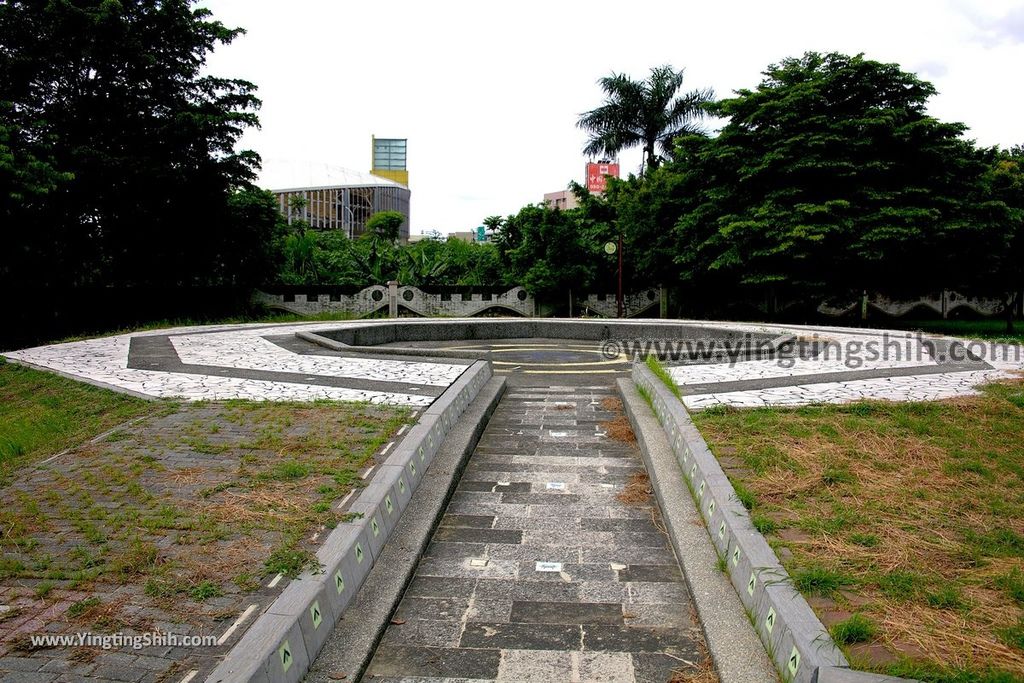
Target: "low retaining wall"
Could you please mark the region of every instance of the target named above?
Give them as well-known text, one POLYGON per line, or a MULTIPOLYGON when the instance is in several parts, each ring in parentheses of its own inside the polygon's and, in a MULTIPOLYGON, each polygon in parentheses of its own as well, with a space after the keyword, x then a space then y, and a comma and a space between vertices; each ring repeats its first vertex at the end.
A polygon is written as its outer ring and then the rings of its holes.
POLYGON ((495 320, 482 319, 470 321, 409 321, 398 323, 387 321, 341 327, 334 330, 321 330, 317 334, 350 346, 368 346, 415 341, 454 341, 484 339, 544 338, 600 341, 607 340, 629 342, 644 340, 682 340, 730 343, 736 348, 755 348, 777 349, 779 345, 792 341, 792 336, 780 337, 774 334, 756 333, 690 323, 666 321, 634 321, 563 319, 495 320))
POLYGON ((477 361, 470 366, 423 414, 375 474, 370 484, 362 490, 348 512, 362 514, 361 518, 338 524, 315 554, 322 571, 306 572, 291 582, 265 612, 260 616, 207 679, 207 683, 296 683, 302 679, 326 641, 334 625, 356 594, 398 522, 448 432, 493 374, 489 362, 477 361))
MULTIPOLYGON (((649 289, 639 292, 624 294, 623 299, 623 317, 627 318, 640 316, 644 312, 654 309, 653 314, 646 317, 658 317, 658 311, 661 301, 660 289, 649 289)), ((590 314, 595 314, 608 318, 618 317, 618 309, 617 294, 588 294, 585 299, 580 300, 578 304, 580 308, 590 314)))
POLYGON ((784 680, 799 683, 854 681, 875 682, 904 680, 851 670, 847 661, 802 595, 793 587, 791 579, 762 534, 755 529, 750 517, 717 460, 713 455, 682 404, 662 381, 643 364, 635 363, 632 372, 633 381, 651 400, 652 407, 662 426, 716 551, 725 561, 728 576, 743 604, 759 637, 784 680))
POLYGON ((268 307, 303 315, 310 315, 328 312, 348 313, 356 317, 364 317, 380 311, 387 312, 390 317, 396 317, 402 309, 422 317, 448 316, 453 317, 472 317, 493 309, 501 313, 529 317, 536 315, 536 300, 521 286, 495 292, 429 292, 413 286, 402 286, 395 283, 367 287, 357 292, 326 291, 318 292, 316 287, 309 287, 300 293, 277 293, 255 292, 253 300, 268 307))

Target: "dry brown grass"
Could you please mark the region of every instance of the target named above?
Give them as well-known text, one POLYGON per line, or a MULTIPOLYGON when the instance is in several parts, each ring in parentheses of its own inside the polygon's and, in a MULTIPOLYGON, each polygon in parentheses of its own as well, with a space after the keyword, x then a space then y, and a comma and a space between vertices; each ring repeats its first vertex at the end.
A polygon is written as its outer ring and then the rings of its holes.
MULTIPOLYGON (((152 627, 134 621, 135 607, 143 606, 162 611, 163 620, 210 626, 234 609, 225 599, 206 602, 215 597, 247 600, 245 593, 261 586, 264 577, 313 557, 313 532, 334 524, 340 516, 335 503, 359 484, 358 473, 407 418, 406 409, 358 404, 318 403, 308 404, 229 402, 181 405, 123 430, 119 437, 88 444, 69 453, 54 467, 0 488, 5 504, 0 511, 0 545, 5 561, 0 567, 0 588, 18 586, 23 580, 52 582, 49 596, 31 594, 19 614, 41 614, 61 601, 58 595, 73 587, 80 602, 96 590, 103 602, 83 604, 63 627, 148 630, 152 627), (105 597, 110 584, 134 584, 131 608, 105 597)), ((9 629, 0 627, 0 642, 9 629)))
POLYGON ((621 492, 616 495, 616 499, 623 504, 635 506, 649 505, 652 492, 649 478, 646 472, 642 471, 638 471, 633 474, 621 492))
POLYGON ((636 437, 628 420, 624 415, 620 415, 612 419, 602 422, 601 425, 610 439, 621 442, 631 444, 636 444, 636 437))
POLYGON ((856 607, 879 626, 877 641, 897 652, 932 665, 967 668, 991 666, 1024 678, 1024 651, 1000 640, 999 632, 1024 620, 1024 608, 997 585, 998 578, 1024 566, 1024 434, 1024 410, 1020 409, 1022 382, 987 389, 985 395, 929 404, 894 404, 778 410, 740 411, 697 416, 698 425, 714 450, 731 447, 755 473, 740 482, 756 497, 753 514, 773 521, 790 541, 778 535, 768 537, 792 551, 791 570, 814 566, 827 568, 853 582, 847 593, 856 607), (955 604, 943 604, 934 596, 951 590, 955 604), (900 592, 889 583, 895 574, 909 586, 900 592))

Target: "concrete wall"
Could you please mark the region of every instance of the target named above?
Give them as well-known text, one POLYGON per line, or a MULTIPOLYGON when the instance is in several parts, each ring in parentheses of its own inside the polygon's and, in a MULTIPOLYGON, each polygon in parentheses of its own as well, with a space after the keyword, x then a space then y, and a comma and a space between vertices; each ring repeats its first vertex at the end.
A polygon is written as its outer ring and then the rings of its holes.
MULTIPOLYGON (((305 288, 307 292, 294 294, 255 292, 254 301, 271 308, 303 315, 312 315, 328 312, 347 313, 355 317, 366 317, 379 311, 386 314, 395 310, 394 316, 411 314, 424 317, 472 317, 485 312, 530 317, 545 315, 534 296, 519 286, 497 293, 429 293, 412 286, 373 285, 351 294, 317 293, 315 285, 305 288)), ((968 311, 977 316, 990 317, 1001 315, 1004 303, 998 299, 966 296, 950 289, 916 298, 900 299, 877 295, 869 295, 866 302, 869 319, 880 312, 888 316, 899 317, 923 308, 932 312, 936 318, 946 318, 968 311)), ((624 295, 624 317, 658 317, 662 294, 658 288, 650 288, 624 295)), ((617 318, 616 294, 591 293, 577 298, 573 311, 585 317, 617 318)), ((859 317, 865 301, 861 299, 822 302, 815 310, 824 317, 859 317)))
POLYGON ((254 301, 273 309, 282 310, 302 315, 310 315, 328 312, 348 313, 356 317, 364 317, 379 311, 389 313, 397 310, 398 315, 411 313, 423 317, 445 316, 450 317, 471 317, 489 310, 504 315, 531 317, 536 316, 536 301, 523 287, 514 287, 500 293, 474 293, 467 295, 460 293, 428 293, 416 287, 390 284, 384 286, 376 285, 368 287, 354 294, 317 294, 313 285, 306 294, 271 294, 257 290, 254 301))
MULTIPOLYGON (((881 312, 889 316, 900 317, 916 309, 924 308, 930 310, 939 318, 946 318, 958 309, 966 310, 978 315, 988 317, 999 315, 1003 310, 1004 301, 997 299, 966 296, 950 289, 928 294, 915 299, 897 299, 878 294, 869 295, 866 302, 870 316, 872 310, 881 312)), ((823 315, 838 317, 858 314, 864 303, 861 299, 848 302, 824 302, 816 309, 823 315)))

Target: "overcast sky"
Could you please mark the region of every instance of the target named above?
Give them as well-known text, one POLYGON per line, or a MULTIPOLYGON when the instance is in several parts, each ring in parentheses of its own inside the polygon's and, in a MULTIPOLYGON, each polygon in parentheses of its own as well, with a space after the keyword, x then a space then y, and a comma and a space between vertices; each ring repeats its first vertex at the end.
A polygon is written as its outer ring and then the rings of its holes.
MULTIPOLYGON (((652 66, 665 63, 687 70, 684 88, 713 87, 719 97, 757 84, 766 65, 809 50, 842 52, 898 64, 934 83, 939 91, 929 110, 937 118, 967 123, 970 137, 985 145, 1023 143, 1024 2, 1004 0, 861 1, 857 2, 737 0, 715 3, 625 1, 548 2, 416 1, 208 0, 200 3, 227 25, 244 27, 248 33, 209 57, 211 74, 249 79, 260 87, 262 129, 247 132, 241 146, 260 152, 270 173, 276 160, 313 162, 369 171, 371 135, 408 138, 413 232, 469 230, 491 214, 507 215, 584 176, 583 135, 575 126, 578 115, 602 102, 596 79, 613 71, 644 77, 652 66)), ((639 151, 622 154, 623 173, 639 169, 639 151)))

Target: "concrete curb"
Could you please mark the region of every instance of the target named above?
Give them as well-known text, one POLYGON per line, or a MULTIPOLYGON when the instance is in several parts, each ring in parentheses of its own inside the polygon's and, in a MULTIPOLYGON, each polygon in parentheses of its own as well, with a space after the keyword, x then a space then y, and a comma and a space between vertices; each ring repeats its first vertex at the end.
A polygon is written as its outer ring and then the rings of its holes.
POLYGON ((763 536, 753 526, 750 517, 721 467, 692 421, 683 405, 662 381, 643 364, 634 363, 631 377, 638 388, 649 397, 653 410, 662 426, 718 555, 725 560, 729 578, 769 656, 784 680, 799 683, 816 683, 821 675, 832 681, 893 681, 891 677, 849 670, 849 664, 805 599, 794 587, 788 574, 763 536))
POLYGON ((363 346, 347 344, 313 332, 299 331, 294 334, 298 338, 331 350, 356 354, 418 356, 440 358, 474 359, 487 360, 491 358, 491 351, 437 349, 413 347, 363 346))
POLYGON ((339 620, 327 643, 305 679, 305 683, 327 683, 340 674, 347 675, 345 680, 358 681, 369 663, 437 526, 456 487, 461 474, 505 390, 505 379, 493 376, 446 438, 419 488, 419 493, 411 502, 355 599, 339 620))
POLYGON ((668 444, 665 433, 630 379, 617 379, 617 386, 657 497, 670 540, 690 591, 720 683, 746 683, 778 680, 774 666, 767 656, 728 577, 717 569, 717 552, 710 542, 684 483, 674 454, 668 444))
POLYGON ((258 618, 206 680, 210 683, 298 683, 307 672, 335 625, 362 585, 435 456, 442 442, 466 408, 493 375, 489 361, 477 361, 472 364, 422 415, 348 510, 364 516, 336 526, 315 554, 323 570, 317 573, 306 572, 291 582, 271 605, 258 618))

